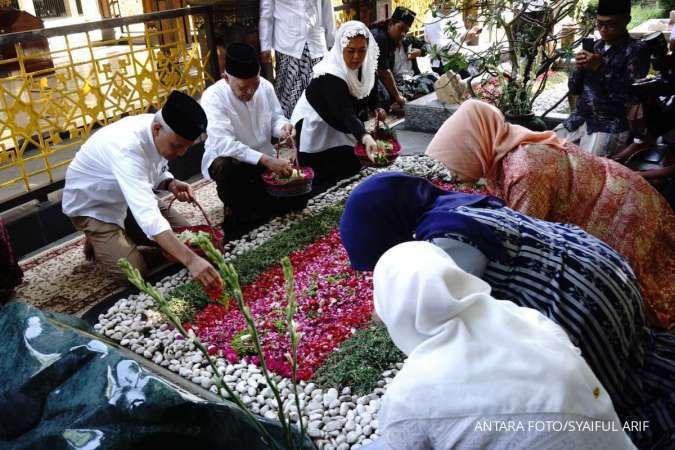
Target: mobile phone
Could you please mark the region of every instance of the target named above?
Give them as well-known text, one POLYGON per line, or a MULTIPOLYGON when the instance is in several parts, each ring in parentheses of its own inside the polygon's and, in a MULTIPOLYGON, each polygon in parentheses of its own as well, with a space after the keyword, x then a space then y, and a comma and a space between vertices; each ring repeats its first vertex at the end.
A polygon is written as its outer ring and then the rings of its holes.
POLYGON ((582 49, 585 51, 593 53, 594 51, 594 39, 592 38, 588 38, 588 37, 582 39, 582 49))

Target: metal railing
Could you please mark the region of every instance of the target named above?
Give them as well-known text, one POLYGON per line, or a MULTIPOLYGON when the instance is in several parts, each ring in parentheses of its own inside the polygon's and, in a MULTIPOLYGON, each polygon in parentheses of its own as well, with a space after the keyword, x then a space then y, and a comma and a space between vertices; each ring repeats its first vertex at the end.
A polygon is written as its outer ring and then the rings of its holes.
POLYGON ((209 82, 218 77, 218 64, 213 35, 213 23, 210 6, 199 6, 47 29, 41 29, 0 35, 0 48, 15 50, 9 57, 3 50, 4 60, 0 60, 0 197, 6 210, 7 197, 23 197, 22 193, 38 190, 62 179, 66 168, 79 147, 95 129, 126 116, 159 109, 171 91, 176 89, 198 97, 209 82))
MULTIPOLYGON (((0 211, 31 197, 45 198, 47 192, 58 188, 76 151, 95 129, 128 115, 146 112, 160 108, 169 92, 178 89, 198 97, 209 82, 220 77, 213 33, 215 19, 254 15, 239 2, 231 2, 226 6, 199 6, 51 28, 0 35, 0 170, 0 211)), ((360 18, 368 2, 333 0, 337 23, 360 18)), ((394 3, 420 8, 430 0, 394 3)))

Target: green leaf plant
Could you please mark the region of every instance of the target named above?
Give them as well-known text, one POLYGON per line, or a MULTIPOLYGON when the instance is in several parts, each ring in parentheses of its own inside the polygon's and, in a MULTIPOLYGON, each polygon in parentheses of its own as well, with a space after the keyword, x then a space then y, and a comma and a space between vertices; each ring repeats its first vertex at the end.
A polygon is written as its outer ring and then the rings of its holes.
POLYGON ((220 393, 226 392, 229 399, 237 405, 256 428, 267 446, 274 450, 284 448, 292 450, 304 448, 305 430, 301 415, 299 394, 296 383, 297 359, 297 348, 300 337, 294 318, 297 307, 294 291, 293 270, 289 258, 283 258, 281 262, 286 280, 286 294, 288 302, 285 320, 291 343, 291 349, 288 355, 292 368, 292 382, 296 408, 298 412, 300 427, 299 439, 284 411, 283 403, 275 377, 267 368, 259 334, 249 308, 245 303, 238 276, 232 264, 226 262, 221 252, 217 250, 208 238, 198 238, 197 243, 220 272, 226 290, 230 292, 246 321, 252 344, 259 359, 261 371, 268 385, 272 391, 278 407, 278 416, 286 446, 280 447, 267 430, 256 418, 233 389, 224 381, 217 368, 215 359, 208 353, 207 349, 194 332, 185 330, 180 319, 174 312, 169 301, 156 289, 145 281, 137 269, 132 266, 127 259, 119 259, 118 264, 131 283, 154 300, 159 310, 183 337, 194 344, 212 368, 214 375, 213 380, 220 393))

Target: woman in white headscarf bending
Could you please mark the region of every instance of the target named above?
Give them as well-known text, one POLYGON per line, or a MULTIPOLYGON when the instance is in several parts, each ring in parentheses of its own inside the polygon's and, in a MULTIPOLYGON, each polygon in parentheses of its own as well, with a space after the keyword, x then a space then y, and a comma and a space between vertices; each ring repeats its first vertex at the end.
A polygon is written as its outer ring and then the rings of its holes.
POLYGON ((393 341, 409 358, 386 392, 378 419, 383 443, 387 448, 399 450, 424 449, 608 449, 619 450, 635 448, 623 430, 608 394, 562 329, 537 311, 492 298, 490 286, 479 278, 465 272, 442 250, 430 243, 417 241, 400 244, 387 251, 378 262, 374 270, 375 310, 386 326, 393 341))
MULTIPOLYGON (((291 118, 291 123, 295 125, 298 137, 300 165, 313 167, 315 174, 315 186, 334 184, 338 180, 356 174, 362 166, 354 153, 354 146, 361 141, 369 152, 375 152, 376 144, 371 135, 366 132, 362 119, 364 110, 375 109, 377 105, 368 102, 368 97, 375 82, 375 76, 379 51, 377 44, 365 24, 357 21, 348 21, 341 26, 337 32, 334 46, 324 59, 314 67, 314 75, 312 80, 296 105, 291 118)), ((384 111, 377 110, 378 115, 384 116, 384 111)))

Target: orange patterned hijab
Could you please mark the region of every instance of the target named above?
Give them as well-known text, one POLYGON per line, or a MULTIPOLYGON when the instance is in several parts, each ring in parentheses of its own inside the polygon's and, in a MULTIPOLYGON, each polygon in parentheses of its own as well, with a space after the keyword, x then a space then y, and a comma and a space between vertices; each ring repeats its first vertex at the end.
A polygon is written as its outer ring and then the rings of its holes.
POLYGON ((460 107, 440 128, 430 143, 425 154, 441 162, 463 181, 475 182, 483 177, 490 178, 496 177, 498 163, 510 152, 525 144, 545 144, 561 149, 567 145, 551 131, 543 132, 535 132, 521 126, 506 123, 503 115, 497 108, 484 102, 476 100, 467 100, 460 107))

